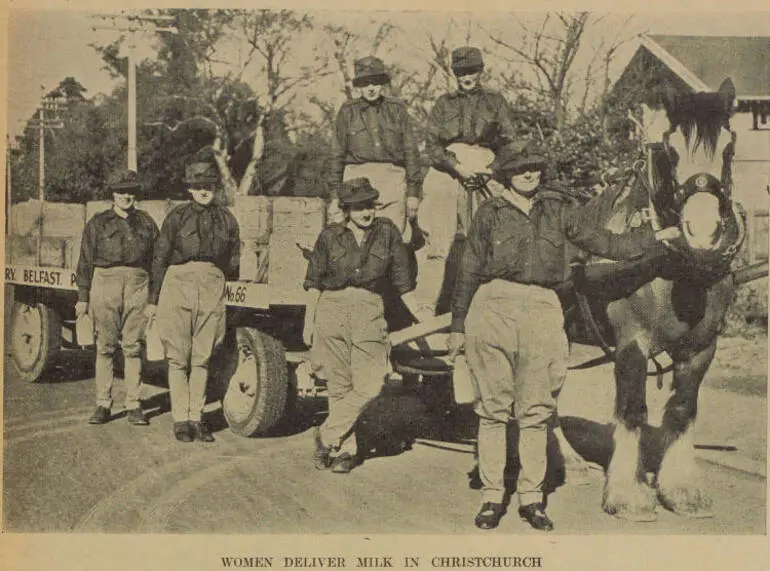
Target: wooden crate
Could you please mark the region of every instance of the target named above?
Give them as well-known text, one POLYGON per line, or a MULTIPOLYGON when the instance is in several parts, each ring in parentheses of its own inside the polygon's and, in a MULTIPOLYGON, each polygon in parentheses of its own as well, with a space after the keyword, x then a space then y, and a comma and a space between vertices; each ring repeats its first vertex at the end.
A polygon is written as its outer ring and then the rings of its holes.
POLYGON ((272 205, 270 199, 264 196, 239 196, 235 198, 235 203, 230 209, 237 221, 239 226, 240 237, 244 241, 256 242, 265 245, 268 243, 271 229, 272 205))
POLYGON ((318 235, 324 227, 325 223, 326 207, 323 199, 317 198, 295 197, 275 197, 272 204, 272 232, 291 233, 302 235, 318 235))
POLYGON ((274 230, 269 242, 268 261, 269 267, 267 284, 278 286, 290 290, 302 289, 307 269, 307 260, 303 254, 302 248, 312 250, 317 238, 317 233, 306 234, 285 232, 274 230))

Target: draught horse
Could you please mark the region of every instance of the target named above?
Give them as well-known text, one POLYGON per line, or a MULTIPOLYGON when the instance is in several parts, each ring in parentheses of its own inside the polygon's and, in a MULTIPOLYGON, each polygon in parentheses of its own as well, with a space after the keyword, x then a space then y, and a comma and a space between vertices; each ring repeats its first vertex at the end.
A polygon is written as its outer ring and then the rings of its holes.
POLYGON ((605 476, 603 511, 633 521, 653 521, 658 500, 668 510, 690 517, 709 517, 711 504, 695 463, 693 433, 697 410, 699 387, 715 354, 716 342, 735 288, 729 267, 745 235, 745 216, 732 199, 731 161, 737 138, 729 123, 735 92, 731 81, 727 78, 717 93, 667 94, 661 97, 662 109, 658 119, 663 120, 659 143, 649 146, 648 159, 620 185, 605 191, 617 194, 605 226, 618 233, 639 223, 640 212, 662 226, 679 225, 683 237, 670 245, 670 252, 628 272, 612 271, 601 287, 591 287, 591 271, 602 266, 587 265, 586 295, 602 314, 596 321, 605 321, 614 335, 616 396, 614 415, 614 449, 605 476), (666 403, 661 426, 663 455, 652 486, 648 485, 641 455, 641 431, 647 420, 646 389, 649 359, 665 352, 671 357, 673 370, 672 395, 666 403))

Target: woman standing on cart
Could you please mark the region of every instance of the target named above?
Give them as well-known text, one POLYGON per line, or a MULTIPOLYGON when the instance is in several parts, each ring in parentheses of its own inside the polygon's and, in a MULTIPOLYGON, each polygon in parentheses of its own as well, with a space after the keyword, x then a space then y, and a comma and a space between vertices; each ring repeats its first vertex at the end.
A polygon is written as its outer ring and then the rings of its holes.
POLYGON ((215 441, 206 424, 201 421, 205 400, 209 361, 216 347, 222 343, 225 335, 225 280, 238 280, 240 248, 239 228, 236 219, 226 208, 214 202, 216 188, 219 182, 218 168, 213 161, 192 162, 186 169, 185 182, 192 199, 170 211, 163 223, 153 262, 148 317, 155 317, 160 338, 166 353, 175 439, 184 442, 198 441, 209 442, 215 441))
MULTIPOLYGON (((394 288, 414 316, 415 308, 407 258, 399 230, 390 219, 375 217, 375 202, 380 195, 367 178, 357 178, 343 183, 338 197, 345 221, 330 224, 319 236, 309 261, 305 289, 318 292, 317 304, 308 308, 309 322, 314 327, 311 357, 314 367, 320 368, 328 383, 329 415, 316 434, 315 468, 321 469, 331 468, 334 473, 349 473, 356 465, 356 444, 353 430, 362 408, 379 394, 389 370, 389 347, 382 296, 386 288, 394 288)), ((306 331, 306 341, 310 341, 310 332, 306 331)))

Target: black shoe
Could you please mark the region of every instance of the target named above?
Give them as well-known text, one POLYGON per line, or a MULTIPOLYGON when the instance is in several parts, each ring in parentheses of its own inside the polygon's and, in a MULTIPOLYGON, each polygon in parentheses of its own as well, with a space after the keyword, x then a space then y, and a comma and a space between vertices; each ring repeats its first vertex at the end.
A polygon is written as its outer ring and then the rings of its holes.
POLYGON ((127 416, 127 420, 129 424, 137 426, 145 426, 149 424, 148 420, 145 415, 141 407, 137 407, 137 408, 129 410, 127 416))
POLYGON ((505 513, 505 506, 501 503, 485 502, 476 516, 475 521, 476 527, 486 530, 496 528, 499 524, 500 520, 505 513))
POLYGON ((215 439, 211 433, 206 423, 201 421, 190 421, 189 423, 191 432, 194 437, 197 441, 210 443, 215 441, 215 439))
POLYGON ((552 522, 545 513, 543 503, 534 503, 519 507, 519 514, 521 518, 529 523, 535 529, 543 531, 551 531, 555 528, 552 522))
POLYGON ((110 409, 102 406, 97 406, 94 412, 88 421, 89 424, 98 425, 106 423, 110 420, 110 409))
POLYGON ((174 422, 173 430, 175 438, 179 441, 187 443, 192 442, 194 438, 194 434, 192 433, 190 423, 187 421, 180 422, 174 422))
POLYGON ((353 470, 357 464, 356 458, 348 453, 343 453, 332 460, 331 466, 331 470, 333 473, 346 474, 353 470))
POLYGON ((316 430, 315 435, 315 450, 313 458, 315 468, 319 470, 323 470, 327 469, 331 466, 332 460, 330 456, 331 450, 330 448, 325 446, 322 441, 320 435, 320 431, 316 430))

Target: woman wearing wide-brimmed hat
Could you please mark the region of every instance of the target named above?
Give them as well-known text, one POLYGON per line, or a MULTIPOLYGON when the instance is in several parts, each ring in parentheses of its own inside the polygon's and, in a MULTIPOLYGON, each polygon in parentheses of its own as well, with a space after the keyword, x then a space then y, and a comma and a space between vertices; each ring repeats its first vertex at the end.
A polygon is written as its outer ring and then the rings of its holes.
POLYGON ((206 424, 201 419, 204 406, 209 362, 216 347, 222 343, 225 335, 225 280, 238 280, 240 249, 239 227, 235 218, 226 207, 218 204, 214 200, 219 181, 219 170, 212 159, 190 162, 186 168, 184 181, 192 200, 174 208, 164 220, 154 258, 148 315, 156 318, 158 333, 166 353, 175 439, 184 442, 199 441, 210 442, 214 440, 206 424))
MULTIPOLYGON (((356 445, 353 428, 363 407, 379 394, 389 370, 389 347, 382 296, 387 287, 395 290, 413 314, 415 305, 410 292, 412 286, 406 253, 399 230, 389 218, 374 216, 379 193, 365 177, 344 182, 339 194, 339 203, 344 215, 343 221, 330 224, 320 235, 310 258, 304 287, 319 294, 315 307, 311 307, 308 322, 313 324, 311 360, 328 383, 329 415, 318 431, 314 461, 317 469, 331 468, 335 473, 347 473, 356 466, 356 445)), ((311 342, 310 333, 306 330, 306 342, 311 342)))
POLYGON ((343 181, 365 176, 379 190, 381 202, 379 215, 389 217, 402 233, 405 229, 407 220, 414 220, 417 215, 421 197, 422 174, 417 142, 405 102, 384 94, 384 87, 390 83, 390 76, 383 61, 373 56, 368 56, 355 61, 353 84, 360 92, 360 97, 344 102, 336 116, 330 165, 332 192, 332 204, 330 210, 333 219, 336 213, 337 195, 343 181))

